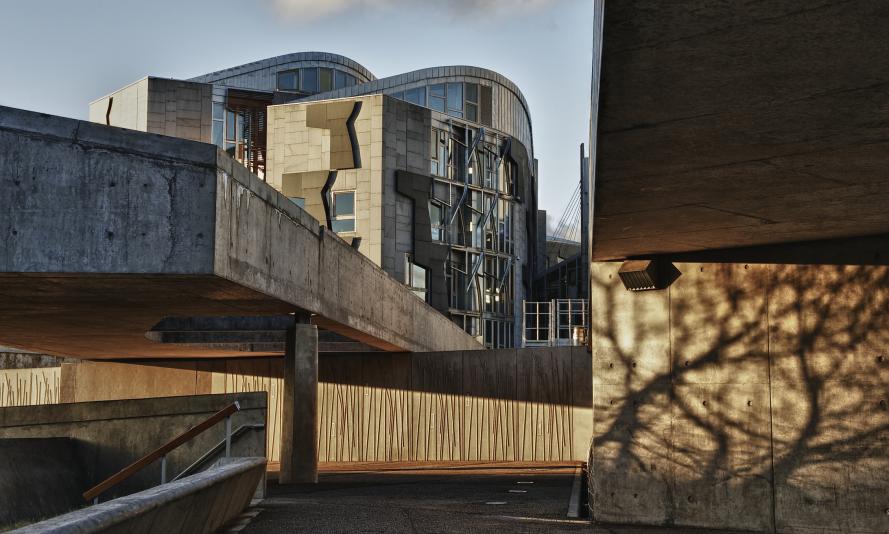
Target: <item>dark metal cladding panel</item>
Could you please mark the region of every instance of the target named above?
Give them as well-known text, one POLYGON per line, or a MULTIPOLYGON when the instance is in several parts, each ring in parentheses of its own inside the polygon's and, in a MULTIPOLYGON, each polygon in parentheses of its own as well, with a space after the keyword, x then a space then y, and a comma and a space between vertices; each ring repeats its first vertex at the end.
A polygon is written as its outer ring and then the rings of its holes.
POLYGON ((483 125, 491 127, 492 125, 492 89, 490 86, 480 85, 480 120, 483 125))

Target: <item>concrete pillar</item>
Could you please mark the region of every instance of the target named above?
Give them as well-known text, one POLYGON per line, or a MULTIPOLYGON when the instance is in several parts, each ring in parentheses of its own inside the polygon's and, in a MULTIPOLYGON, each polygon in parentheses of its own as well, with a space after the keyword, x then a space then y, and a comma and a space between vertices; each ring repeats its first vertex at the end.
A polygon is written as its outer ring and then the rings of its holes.
POLYGON ((318 415, 317 406, 318 384, 318 343, 317 326, 305 323, 296 323, 293 327, 287 330, 283 387, 284 391, 281 439, 281 461, 279 482, 283 484, 304 483, 317 483, 317 427, 318 415))

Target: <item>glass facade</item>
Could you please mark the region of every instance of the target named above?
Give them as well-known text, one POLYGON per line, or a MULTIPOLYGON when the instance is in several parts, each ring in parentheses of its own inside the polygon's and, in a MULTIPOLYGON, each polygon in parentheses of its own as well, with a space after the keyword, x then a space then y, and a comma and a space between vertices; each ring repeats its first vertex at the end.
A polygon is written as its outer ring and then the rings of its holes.
POLYGON ((515 259, 515 247, 512 228, 515 205, 514 193, 516 173, 515 165, 502 155, 505 139, 497 135, 485 134, 485 138, 474 142, 481 130, 451 124, 448 128, 433 128, 430 137, 430 173, 434 178, 432 197, 429 204, 432 240, 449 247, 449 258, 446 267, 449 312, 454 321, 473 335, 480 337, 488 347, 513 347, 515 293, 513 270, 515 259))
MULTIPOLYGON (((436 111, 473 122, 481 122, 480 110, 482 97, 479 83, 466 83, 438 83, 395 92, 389 94, 395 98, 432 109, 436 111)), ((491 109, 491 92, 487 91, 487 110, 491 109)))
POLYGON ((308 95, 356 85, 357 80, 353 75, 336 69, 321 67, 309 67, 278 72, 276 88, 280 91, 293 92, 308 95))

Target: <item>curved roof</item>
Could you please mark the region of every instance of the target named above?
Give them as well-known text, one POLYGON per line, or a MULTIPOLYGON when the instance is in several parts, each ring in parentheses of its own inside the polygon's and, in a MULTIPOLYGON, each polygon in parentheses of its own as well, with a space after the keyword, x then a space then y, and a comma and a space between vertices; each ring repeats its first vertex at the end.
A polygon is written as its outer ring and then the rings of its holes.
POLYGON ((338 54, 322 52, 298 52, 277 56, 217 71, 191 78, 189 81, 211 82, 220 79, 245 74, 278 65, 303 61, 321 61, 339 64, 359 73, 368 80, 373 81, 377 78, 365 67, 354 60, 338 54))
POLYGON ((353 86, 308 96, 300 101, 324 100, 377 93, 405 85, 430 79, 452 77, 471 77, 495 82, 513 93, 522 105, 528 121, 529 131, 533 132, 531 125, 531 114, 526 100, 516 84, 501 74, 485 68, 461 65, 426 68, 371 81, 353 86))

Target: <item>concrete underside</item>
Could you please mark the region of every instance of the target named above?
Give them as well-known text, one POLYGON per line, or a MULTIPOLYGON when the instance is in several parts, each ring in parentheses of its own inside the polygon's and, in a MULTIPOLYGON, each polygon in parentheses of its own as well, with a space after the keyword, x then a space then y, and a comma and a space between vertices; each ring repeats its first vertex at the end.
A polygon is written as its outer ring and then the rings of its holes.
POLYGON ((312 313, 315 324, 376 348, 393 351, 462 350, 482 348, 475 340, 408 290, 287 199, 211 145, 0 107, 0 228, 6 235, 0 242, 0 343, 45 353, 86 358, 244 356, 236 349, 158 344, 147 339, 144 334, 165 317, 277 315, 291 313, 312 313))
POLYGON ((789 0, 762 2, 656 2, 635 0, 605 2, 604 34, 595 185, 592 259, 603 260, 666 253, 887 233, 889 196, 889 73, 887 27, 889 4, 881 0, 800 2, 789 0))

